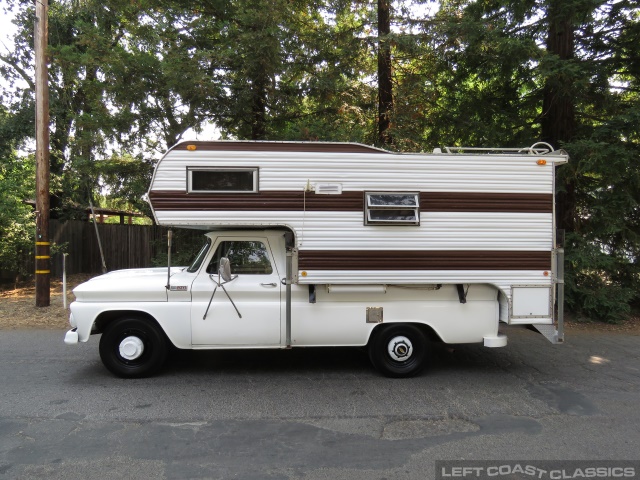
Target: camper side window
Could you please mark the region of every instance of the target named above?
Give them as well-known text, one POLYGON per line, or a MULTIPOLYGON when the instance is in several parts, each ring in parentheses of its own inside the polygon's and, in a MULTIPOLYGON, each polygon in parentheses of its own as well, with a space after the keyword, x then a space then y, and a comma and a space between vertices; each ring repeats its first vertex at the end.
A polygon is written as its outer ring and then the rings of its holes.
POLYGON ((257 241, 222 241, 218 246, 214 255, 207 268, 207 273, 217 274, 221 257, 227 257, 230 261, 230 265, 232 274, 251 274, 270 275, 273 271, 272 265, 264 243, 257 241))
POLYGON ((187 169, 188 183, 188 192, 232 193, 250 193, 258 191, 258 168, 194 168, 190 167, 187 169))
POLYGON ((364 221, 365 225, 420 225, 420 217, 419 193, 389 192, 365 192, 365 217, 364 221))

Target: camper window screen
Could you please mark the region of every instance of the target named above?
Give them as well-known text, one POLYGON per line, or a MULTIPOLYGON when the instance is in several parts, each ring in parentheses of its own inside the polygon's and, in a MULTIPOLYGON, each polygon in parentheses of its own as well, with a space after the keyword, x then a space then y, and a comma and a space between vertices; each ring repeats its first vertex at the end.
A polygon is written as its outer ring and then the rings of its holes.
POLYGON ((419 211, 419 193, 398 193, 372 192, 370 193, 365 193, 365 225, 419 225, 420 220, 419 211))
POLYGON ((204 169, 188 168, 189 192, 223 192, 227 193, 242 192, 257 192, 258 188, 258 168, 252 168, 238 169, 226 168, 204 169))

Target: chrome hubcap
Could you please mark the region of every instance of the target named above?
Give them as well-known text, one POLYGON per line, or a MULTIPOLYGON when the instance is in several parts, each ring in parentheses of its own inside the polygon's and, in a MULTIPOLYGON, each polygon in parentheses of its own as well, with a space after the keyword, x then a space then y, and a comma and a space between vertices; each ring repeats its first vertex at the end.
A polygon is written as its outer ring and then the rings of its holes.
POLYGON ((409 359, 413 353, 413 347, 411 341, 407 337, 401 336, 397 336, 390 341, 388 345, 388 352, 391 358, 396 361, 405 361, 409 359))
POLYGON ((138 358, 143 354, 144 350, 144 345, 141 339, 135 336, 129 336, 122 340, 119 346, 119 353, 122 358, 126 360, 134 360, 138 358))

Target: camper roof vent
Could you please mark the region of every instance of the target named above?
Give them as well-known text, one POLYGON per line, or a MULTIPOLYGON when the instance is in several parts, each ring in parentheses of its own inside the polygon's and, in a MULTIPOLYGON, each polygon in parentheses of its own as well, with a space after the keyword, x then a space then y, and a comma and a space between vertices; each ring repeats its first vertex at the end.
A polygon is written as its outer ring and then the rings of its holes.
POLYGON ((336 183, 320 183, 315 185, 315 194, 324 194, 328 195, 333 194, 342 194, 342 184, 336 183))

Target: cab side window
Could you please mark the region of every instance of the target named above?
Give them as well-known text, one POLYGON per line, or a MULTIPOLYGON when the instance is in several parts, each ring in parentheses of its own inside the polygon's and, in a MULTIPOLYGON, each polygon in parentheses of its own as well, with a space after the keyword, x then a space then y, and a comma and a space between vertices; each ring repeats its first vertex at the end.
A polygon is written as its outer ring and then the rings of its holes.
POLYGON ((223 241, 218 246, 214 255, 207 268, 207 273, 214 274, 218 272, 220 258, 225 257, 229 258, 232 274, 247 274, 266 275, 271 274, 273 270, 265 244, 258 241, 223 241))

